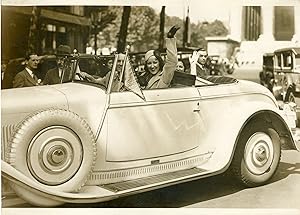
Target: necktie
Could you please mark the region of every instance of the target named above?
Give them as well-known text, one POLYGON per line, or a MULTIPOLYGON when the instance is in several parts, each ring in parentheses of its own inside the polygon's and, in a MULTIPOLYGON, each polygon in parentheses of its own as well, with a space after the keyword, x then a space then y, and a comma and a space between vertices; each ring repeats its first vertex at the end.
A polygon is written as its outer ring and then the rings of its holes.
POLYGON ((37 83, 38 79, 37 76, 34 74, 33 73, 33 78, 37 83))

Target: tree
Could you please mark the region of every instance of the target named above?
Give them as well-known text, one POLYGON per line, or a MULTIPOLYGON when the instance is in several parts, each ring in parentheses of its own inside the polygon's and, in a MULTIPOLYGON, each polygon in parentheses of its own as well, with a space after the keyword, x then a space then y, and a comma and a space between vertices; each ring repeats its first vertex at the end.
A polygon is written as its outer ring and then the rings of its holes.
POLYGON ((104 38, 101 38, 102 32, 104 29, 108 27, 108 25, 112 24, 115 19, 117 18, 117 14, 113 11, 111 9, 110 11, 108 6, 101 6, 97 7, 93 6, 86 6, 86 11, 91 20, 92 25, 91 26, 91 37, 93 37, 93 41, 95 53, 95 55, 98 47, 98 41, 102 42, 100 41, 104 38))
POLYGON ((161 10, 160 17, 160 30, 159 45, 159 50, 163 50, 164 46, 164 34, 165 18, 165 6, 163 6, 161 10))
POLYGON ((129 20, 130 16, 131 8, 130 6, 124 6, 123 8, 123 12, 121 25, 120 27, 119 38, 117 47, 117 51, 120 52, 124 52, 125 50, 126 44, 127 32, 129 20))
POLYGON ((221 21, 217 20, 214 21, 210 23, 205 21, 206 22, 199 22, 196 24, 191 24, 191 46, 200 47, 205 47, 207 46, 207 42, 205 39, 206 37, 211 36, 224 36, 228 35, 228 30, 221 21))
POLYGON ((155 13, 154 9, 150 7, 140 6, 142 7, 134 7, 133 6, 128 29, 128 40, 131 41, 132 51, 139 52, 146 51, 150 49, 159 49, 159 15, 155 13))
POLYGON ((30 20, 30 25, 28 41, 28 53, 39 53, 41 48, 40 39, 40 14, 41 10, 40 7, 36 6, 33 6, 32 8, 32 12, 30 20))
MULTIPOLYGON (((176 17, 172 17, 165 15, 165 21, 164 30, 160 29, 160 17, 162 14, 157 14, 153 8, 146 6, 136 6, 131 8, 128 24, 126 41, 123 39, 123 46, 126 47, 127 43, 131 45, 131 52, 144 52, 150 49, 159 49, 160 35, 164 35, 173 25, 177 25, 181 27, 176 34, 177 40, 177 47, 183 47, 184 26, 185 22, 182 18, 176 17)), ((190 23, 190 45, 194 47, 206 47, 206 42, 205 37, 210 36, 224 36, 228 34, 228 31, 221 21, 215 20, 213 23, 206 22, 190 23)), ((117 16, 112 22, 108 23, 104 29, 99 33, 97 35, 98 44, 102 47, 117 47, 118 45, 123 13, 123 7, 117 6, 113 6, 106 9, 117 16)), ((90 44, 93 44, 94 39, 90 39, 90 44)))

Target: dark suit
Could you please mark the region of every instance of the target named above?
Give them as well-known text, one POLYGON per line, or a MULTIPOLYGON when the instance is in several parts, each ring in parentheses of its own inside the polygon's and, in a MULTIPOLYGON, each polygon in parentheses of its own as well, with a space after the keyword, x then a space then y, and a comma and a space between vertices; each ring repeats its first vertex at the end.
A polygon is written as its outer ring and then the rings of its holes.
MULTIPOLYGON (((55 68, 51 68, 53 69, 48 70, 44 78, 43 83, 44 85, 48 85, 57 84, 61 83, 61 77, 59 75, 59 71, 57 67, 55 68)), ((72 74, 70 69, 64 69, 64 73, 62 70, 61 75, 62 77, 63 75, 63 83, 70 81, 72 78, 72 74)))
POLYGON ((34 74, 34 77, 33 77, 28 73, 26 69, 24 69, 16 75, 13 81, 13 86, 14 88, 23 87, 30 87, 39 85, 38 83, 38 79, 34 74))
POLYGON ((54 68, 49 70, 47 71, 49 72, 47 72, 43 81, 43 84, 46 85, 56 84, 60 83, 60 80, 58 68, 54 68))
POLYGON ((204 66, 200 65, 203 67, 200 67, 197 63, 196 68, 197 76, 200 77, 204 77, 210 75, 210 72, 208 68, 204 66))

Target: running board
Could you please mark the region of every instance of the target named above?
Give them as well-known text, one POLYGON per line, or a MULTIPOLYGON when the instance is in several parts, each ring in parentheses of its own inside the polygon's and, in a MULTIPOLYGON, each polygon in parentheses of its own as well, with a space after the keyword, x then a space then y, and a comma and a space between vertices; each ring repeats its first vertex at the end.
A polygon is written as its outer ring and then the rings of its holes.
POLYGON ((197 168, 192 168, 190 169, 182 170, 174 172, 161 174, 153 176, 145 177, 143 178, 126 181, 102 185, 100 187, 115 193, 133 189, 138 189, 139 187, 143 187, 152 185, 157 184, 161 184, 169 182, 172 180, 176 180, 176 179, 180 180, 182 178, 190 178, 187 176, 204 175, 202 174, 208 170, 197 168))

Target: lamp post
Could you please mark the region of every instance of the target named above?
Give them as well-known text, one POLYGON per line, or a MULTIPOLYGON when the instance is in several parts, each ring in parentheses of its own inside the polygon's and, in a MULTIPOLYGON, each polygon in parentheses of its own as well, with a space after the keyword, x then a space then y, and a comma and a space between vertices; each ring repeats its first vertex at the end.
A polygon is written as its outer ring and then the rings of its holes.
POLYGON ((101 16, 99 19, 99 12, 97 11, 93 11, 91 14, 91 20, 92 28, 92 32, 94 36, 94 53, 96 56, 97 52, 97 36, 99 28, 99 20, 101 20, 101 16))

